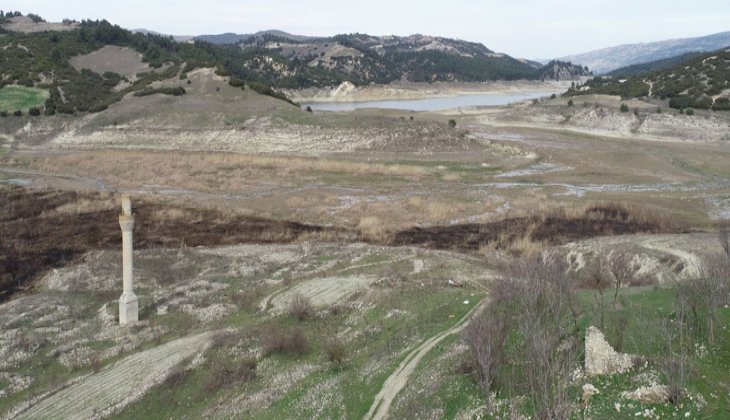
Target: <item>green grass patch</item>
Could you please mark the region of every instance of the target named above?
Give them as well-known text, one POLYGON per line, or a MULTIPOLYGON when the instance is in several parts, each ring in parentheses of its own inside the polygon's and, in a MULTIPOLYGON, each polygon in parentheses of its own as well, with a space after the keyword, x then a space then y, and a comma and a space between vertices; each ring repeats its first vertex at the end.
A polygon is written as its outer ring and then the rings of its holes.
POLYGON ((10 113, 20 110, 26 113, 30 107, 40 107, 44 105, 46 99, 50 96, 47 90, 14 85, 9 85, 0 89, 0 111, 6 111, 10 113))

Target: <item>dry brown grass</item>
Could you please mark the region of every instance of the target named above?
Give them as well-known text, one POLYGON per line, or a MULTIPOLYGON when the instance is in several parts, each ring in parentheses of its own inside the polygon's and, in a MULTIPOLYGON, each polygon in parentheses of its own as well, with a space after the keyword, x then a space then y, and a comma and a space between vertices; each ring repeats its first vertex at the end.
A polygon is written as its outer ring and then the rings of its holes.
POLYGON ((90 213, 109 210, 118 207, 114 198, 109 195, 102 195, 94 199, 86 199, 86 198, 64 204, 54 209, 55 212, 66 214, 73 214, 71 215, 90 213))
POLYGON ((358 225, 358 229, 360 230, 362 236, 366 239, 372 241, 381 241, 385 239, 386 235, 386 230, 384 225, 380 218, 373 216, 366 216, 361 219, 358 225))
POLYGON ((76 153, 30 160, 31 166, 42 171, 52 173, 62 171, 69 171, 81 176, 102 177, 110 184, 126 187, 141 185, 160 185, 175 186, 205 191, 216 190, 235 190, 240 189, 242 181, 267 179, 274 175, 285 178, 296 177, 306 173, 338 173, 362 176, 391 176, 395 177, 420 178, 429 174, 429 170, 423 166, 375 163, 333 159, 220 153, 148 152, 116 151, 77 152, 76 153))

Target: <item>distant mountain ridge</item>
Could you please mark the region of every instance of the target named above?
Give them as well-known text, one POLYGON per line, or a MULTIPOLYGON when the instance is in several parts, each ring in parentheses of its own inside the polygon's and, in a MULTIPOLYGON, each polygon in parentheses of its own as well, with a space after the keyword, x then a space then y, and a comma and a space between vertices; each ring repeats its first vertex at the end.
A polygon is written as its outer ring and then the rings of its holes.
POLYGON ((296 35, 274 29, 259 31, 255 33, 245 34, 239 34, 230 32, 221 34, 211 34, 199 35, 192 37, 196 40, 208 42, 218 45, 243 43, 246 40, 253 38, 262 38, 267 35, 299 42, 306 41, 312 39, 319 38, 310 36, 296 35))
POLYGON ((707 52, 721 49, 730 46, 730 31, 697 37, 676 39, 646 43, 628 44, 605 48, 584 53, 562 57, 560 60, 569 61, 576 64, 587 66, 597 74, 604 74, 616 69, 636 64, 651 62, 669 58, 692 52, 707 52))
MULTIPOLYGON (((481 82, 491 80, 542 79, 557 80, 576 79, 591 75, 587 68, 562 61, 553 61, 546 65, 496 52, 479 43, 443 37, 418 34, 406 36, 376 36, 358 33, 321 37, 297 35, 274 29, 248 34, 230 33, 175 37, 179 42, 201 41, 220 48, 230 53, 228 59, 232 73, 243 79, 254 77, 274 86, 288 88, 338 85, 345 80, 357 85, 398 81, 425 82, 481 82), (245 56, 235 58, 235 47, 239 47, 245 56)), ((157 33, 149 30, 137 30, 143 33, 157 33)))

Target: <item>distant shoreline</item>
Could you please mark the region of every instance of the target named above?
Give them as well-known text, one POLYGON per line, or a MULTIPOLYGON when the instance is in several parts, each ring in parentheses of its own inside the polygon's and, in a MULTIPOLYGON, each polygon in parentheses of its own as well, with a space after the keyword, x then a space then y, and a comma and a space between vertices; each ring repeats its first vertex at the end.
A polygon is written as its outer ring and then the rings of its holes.
POLYGON ((325 88, 313 88, 285 91, 288 97, 297 102, 366 102, 382 100, 410 100, 452 97, 466 95, 480 95, 489 94, 500 95, 543 92, 547 94, 567 90, 572 81, 538 81, 520 80, 518 81, 501 81, 478 83, 398 83, 383 85, 373 85, 356 87, 352 85, 341 85, 337 87, 325 88))

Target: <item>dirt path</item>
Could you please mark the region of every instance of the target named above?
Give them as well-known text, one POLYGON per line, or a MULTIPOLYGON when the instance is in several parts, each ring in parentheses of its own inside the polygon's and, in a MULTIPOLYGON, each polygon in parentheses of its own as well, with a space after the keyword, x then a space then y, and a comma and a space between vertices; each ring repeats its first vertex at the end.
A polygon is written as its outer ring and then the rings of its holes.
POLYGON ((664 238, 657 238, 642 242, 641 245, 645 248, 665 253, 672 255, 680 259, 683 263, 684 268, 683 268, 682 272, 686 277, 691 278, 699 277, 702 271, 702 262, 699 256, 687 251, 678 248, 664 238))
POLYGON ((432 349, 443 340, 449 336, 458 333, 465 328, 469 320, 474 313, 480 310, 487 303, 487 297, 480 302, 454 325, 448 329, 430 338, 414 349, 408 354, 398 367, 385 381, 382 388, 375 398, 368 412, 363 419, 375 419, 379 420, 387 418, 388 411, 390 406, 397 395, 405 386, 409 378, 423 357, 432 349))
POLYGON ((212 333, 208 332, 197 335, 181 338, 151 349, 137 353, 125 358, 96 374, 90 375, 80 381, 42 399, 28 408, 11 414, 11 418, 36 419, 83 419, 108 415, 120 409, 141 396, 151 387, 163 380, 168 371, 183 360, 203 351, 210 345, 212 333))

